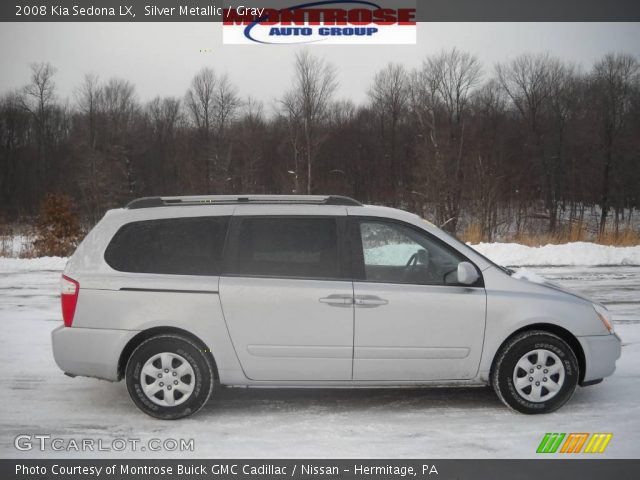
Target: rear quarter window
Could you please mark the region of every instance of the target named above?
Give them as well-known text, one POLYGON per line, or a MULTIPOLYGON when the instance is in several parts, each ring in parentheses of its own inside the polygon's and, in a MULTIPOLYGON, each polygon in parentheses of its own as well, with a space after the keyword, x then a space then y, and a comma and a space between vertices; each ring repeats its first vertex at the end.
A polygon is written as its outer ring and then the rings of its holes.
POLYGON ((234 244, 235 254, 228 273, 235 275, 264 276, 268 277, 321 279, 341 277, 338 253, 336 218, 312 217, 301 218, 293 217, 244 217, 238 217, 239 226, 234 244))
POLYGON ((124 272, 184 275, 219 275, 221 266, 224 244, 230 217, 193 217, 191 218, 177 218, 132 222, 121 227, 115 235, 105 251, 105 262, 116 270, 124 272))

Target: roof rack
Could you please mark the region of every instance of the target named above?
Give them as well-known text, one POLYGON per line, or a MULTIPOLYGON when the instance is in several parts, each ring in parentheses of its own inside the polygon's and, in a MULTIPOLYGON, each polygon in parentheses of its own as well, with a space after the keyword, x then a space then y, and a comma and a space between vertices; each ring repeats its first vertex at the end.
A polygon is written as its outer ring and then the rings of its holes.
POLYGON ((363 206, 360 202, 348 197, 333 195, 326 196, 312 195, 241 195, 237 196, 231 195, 209 195, 205 196, 143 197, 134 200, 128 203, 125 208, 130 209, 151 208, 173 206, 221 205, 236 204, 256 204, 323 205, 346 206, 363 206))

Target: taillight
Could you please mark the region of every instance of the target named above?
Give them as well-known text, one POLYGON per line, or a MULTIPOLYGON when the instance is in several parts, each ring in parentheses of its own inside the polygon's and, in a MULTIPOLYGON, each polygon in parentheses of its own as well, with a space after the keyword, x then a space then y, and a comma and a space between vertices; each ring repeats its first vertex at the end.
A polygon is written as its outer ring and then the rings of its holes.
POLYGON ((62 274, 61 283, 61 297, 62 313, 65 326, 71 327, 75 313, 80 287, 78 282, 62 274))

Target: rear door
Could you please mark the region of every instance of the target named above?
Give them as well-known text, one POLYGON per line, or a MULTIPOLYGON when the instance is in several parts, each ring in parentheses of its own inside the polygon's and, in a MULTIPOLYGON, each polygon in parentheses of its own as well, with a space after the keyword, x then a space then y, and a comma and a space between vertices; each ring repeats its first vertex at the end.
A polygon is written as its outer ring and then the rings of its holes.
POLYGON ((354 380, 418 381, 468 379, 474 377, 478 369, 484 336, 485 322, 486 296, 481 280, 474 286, 457 285, 455 272, 460 261, 466 260, 463 256, 426 232, 412 225, 370 217, 351 218, 355 280, 354 284, 355 314, 354 355, 354 380))
POLYGON ((265 215, 262 206, 238 207, 232 221, 227 247, 225 272, 220 281, 220 293, 224 314, 235 349, 247 377, 256 380, 300 381, 311 380, 350 380, 352 375, 353 328, 353 285, 348 272, 348 248, 346 230, 346 209, 339 207, 289 207, 286 215, 265 215))

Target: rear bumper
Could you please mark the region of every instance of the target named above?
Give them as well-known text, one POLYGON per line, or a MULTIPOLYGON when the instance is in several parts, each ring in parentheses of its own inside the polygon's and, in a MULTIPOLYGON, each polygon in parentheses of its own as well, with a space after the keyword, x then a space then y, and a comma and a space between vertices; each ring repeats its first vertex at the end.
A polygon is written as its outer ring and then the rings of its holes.
POLYGON ((615 371, 616 361, 621 356, 621 341, 617 334, 610 335, 577 337, 585 354, 586 368, 584 377, 581 382, 589 382, 609 376, 615 371))
POLYGON ((125 330, 93 329, 61 326, 52 331, 52 345, 54 359, 59 368, 69 375, 93 377, 113 381, 118 381, 118 363, 121 353, 126 345, 138 332, 125 330))

